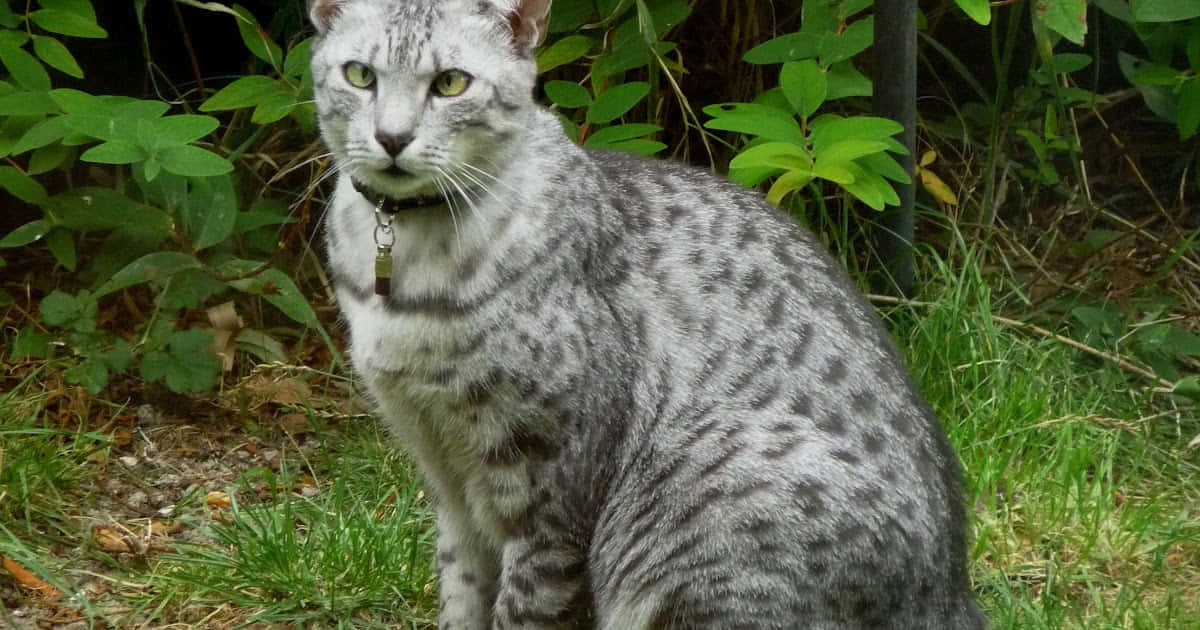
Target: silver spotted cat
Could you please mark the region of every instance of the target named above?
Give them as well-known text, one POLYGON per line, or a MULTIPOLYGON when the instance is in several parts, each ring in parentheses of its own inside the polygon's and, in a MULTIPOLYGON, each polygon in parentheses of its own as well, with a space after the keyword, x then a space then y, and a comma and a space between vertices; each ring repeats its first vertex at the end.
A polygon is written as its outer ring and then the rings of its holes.
POLYGON ((329 265, 349 330, 351 360, 384 420, 418 464, 436 500, 441 630, 588 628, 607 630, 678 629, 976 629, 987 625, 972 597, 965 565, 965 517, 958 464, 937 418, 916 393, 886 331, 841 269, 809 234, 752 192, 683 165, 582 149, 566 139, 556 118, 535 102, 535 49, 546 31, 549 0, 308 0, 318 33, 312 63, 321 134, 332 154, 339 177, 326 220, 329 265))

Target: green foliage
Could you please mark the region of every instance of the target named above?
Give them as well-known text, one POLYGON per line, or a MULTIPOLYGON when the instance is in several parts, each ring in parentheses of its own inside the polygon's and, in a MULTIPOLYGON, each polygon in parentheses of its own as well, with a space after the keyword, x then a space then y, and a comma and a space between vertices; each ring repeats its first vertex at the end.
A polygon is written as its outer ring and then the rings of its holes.
POLYGON ((634 116, 640 104, 645 103, 643 118, 654 119, 657 113, 648 97, 660 93, 662 72, 679 72, 682 68, 668 57, 677 45, 661 38, 689 16, 692 8, 682 0, 560 0, 553 4, 549 30, 552 34, 565 33, 541 50, 537 57, 539 73, 545 73, 571 65, 590 56, 589 72, 579 81, 549 80, 543 85, 546 97, 555 105, 567 135, 591 148, 621 150, 647 155, 661 152, 668 145, 648 137, 660 131, 660 126, 648 123, 622 123, 623 119, 634 116), (645 73, 649 81, 625 80, 625 76, 634 72, 645 73))
MULTIPOLYGON (((260 202, 248 204, 240 193, 242 176, 234 168, 239 153, 228 151, 212 138, 223 123, 213 116, 173 111, 170 103, 56 88, 51 70, 79 78, 84 73, 62 37, 106 37, 89 0, 42 0, 20 12, 0 9, 0 61, 8 73, 8 81, 0 81, 0 152, 10 163, 0 167, 0 188, 40 210, 40 217, 0 237, 0 249, 43 246, 62 268, 74 274, 80 288, 72 292, 57 290, 42 298, 39 310, 44 328, 22 327, 11 352, 12 357, 48 357, 58 341, 72 356, 66 379, 96 393, 112 376, 135 368, 142 377, 181 392, 206 390, 217 384, 222 364, 212 352, 212 333, 186 324, 188 311, 201 308, 232 292, 275 305, 283 315, 325 336, 314 313, 291 279, 261 258, 248 260, 243 254, 274 254, 276 227, 291 222, 284 205, 260 202), (98 325, 102 304, 122 293, 143 288, 151 292, 154 311, 146 322, 117 331, 98 325), (120 184, 109 188, 41 183, 40 176, 74 173, 81 162, 113 168, 120 184), (255 241, 267 247, 246 248, 255 241)), ((245 8, 208 3, 205 8, 230 12, 249 52, 268 66, 275 76, 253 75, 238 79, 202 104, 201 112, 254 106, 252 124, 273 123, 288 116, 309 134, 315 127, 308 62, 310 40, 302 40, 283 53, 245 8)), ((259 353, 281 345, 261 331, 241 330, 259 353)))
POLYGON ((854 67, 853 58, 871 46, 873 35, 873 17, 849 20, 869 3, 837 0, 812 0, 803 4, 803 20, 799 32, 779 36, 748 50, 743 60, 762 65, 779 64, 778 86, 759 94, 754 103, 736 103, 708 106, 703 111, 713 118, 705 123, 706 128, 738 132, 751 138, 730 163, 730 178, 746 185, 756 185, 769 178, 775 178, 766 198, 777 205, 790 198, 797 206, 804 202, 794 193, 809 187, 820 198, 819 180, 833 184, 875 210, 900 203, 891 182, 908 183, 912 178, 889 153, 905 154, 908 150, 893 137, 904 129, 894 121, 868 116, 845 116, 832 112, 816 114, 839 100, 871 94, 871 82, 854 67))

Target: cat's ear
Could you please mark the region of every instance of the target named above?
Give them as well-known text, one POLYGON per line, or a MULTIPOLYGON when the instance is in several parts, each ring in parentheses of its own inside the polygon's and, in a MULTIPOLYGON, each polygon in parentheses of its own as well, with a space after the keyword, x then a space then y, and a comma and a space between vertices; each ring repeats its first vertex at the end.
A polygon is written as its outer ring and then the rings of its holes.
POLYGON ((519 51, 531 53, 545 38, 549 20, 551 0, 509 0, 512 7, 508 16, 514 39, 514 43, 519 51))
POLYGON ((335 18, 340 14, 341 8, 346 0, 307 0, 309 15, 312 22, 316 27, 319 33, 325 33, 329 28, 335 18))

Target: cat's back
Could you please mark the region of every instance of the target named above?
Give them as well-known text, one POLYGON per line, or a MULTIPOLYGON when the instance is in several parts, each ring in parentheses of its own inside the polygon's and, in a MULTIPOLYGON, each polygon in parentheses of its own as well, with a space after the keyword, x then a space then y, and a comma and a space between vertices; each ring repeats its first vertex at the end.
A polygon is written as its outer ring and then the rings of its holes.
MULTIPOLYGON (((691 593, 679 606, 692 610, 707 607, 732 622, 750 592, 781 603, 802 584, 800 606, 829 619, 869 619, 873 610, 892 627, 935 619, 932 628, 971 627, 976 614, 967 593, 962 561, 946 562, 965 556, 959 470, 937 418, 914 390, 885 328, 843 271, 814 237, 752 192, 691 167, 611 153, 588 152, 598 176, 599 203, 620 217, 624 237, 610 248, 611 266, 629 269, 624 281, 608 290, 633 324, 642 369, 634 423, 613 495, 598 525, 596 563, 604 570, 599 592, 623 593, 632 582, 660 592, 691 593), (703 588, 704 575, 718 562, 737 562, 739 584, 703 588), (839 597, 822 600, 832 588, 839 597)), ((780 610, 781 627, 797 613, 780 610)))

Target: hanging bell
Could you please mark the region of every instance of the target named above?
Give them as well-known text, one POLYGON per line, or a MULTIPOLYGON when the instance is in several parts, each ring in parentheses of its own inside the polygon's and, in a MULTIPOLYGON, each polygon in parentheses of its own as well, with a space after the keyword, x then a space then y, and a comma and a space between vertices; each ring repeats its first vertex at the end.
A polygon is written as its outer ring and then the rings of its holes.
POLYGON ((375 270, 375 294, 386 297, 391 296, 391 284, 392 266, 391 247, 379 246, 377 249, 377 253, 374 266, 375 270))

